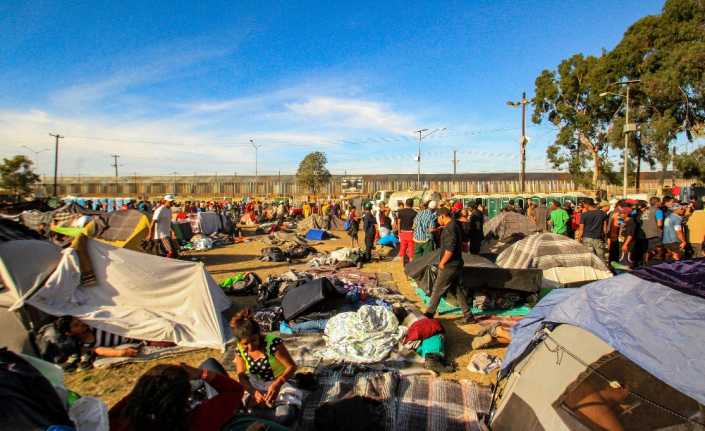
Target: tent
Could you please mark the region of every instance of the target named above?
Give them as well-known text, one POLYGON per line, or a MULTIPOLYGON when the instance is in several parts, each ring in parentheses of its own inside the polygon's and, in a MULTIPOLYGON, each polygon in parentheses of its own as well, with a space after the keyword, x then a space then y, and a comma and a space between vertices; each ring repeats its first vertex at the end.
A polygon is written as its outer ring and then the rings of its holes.
POLYGON ((510 245, 519 240, 538 231, 537 226, 524 215, 511 211, 505 211, 483 224, 483 233, 486 238, 490 237, 492 241, 486 241, 483 245, 483 252, 498 254, 510 245))
MULTIPOLYGON (((506 289, 533 293, 539 290, 541 283, 541 272, 531 269, 507 269, 501 268, 486 258, 468 253, 463 253, 464 266, 462 279, 465 286, 471 289, 506 289)), ((415 280, 418 287, 430 295, 438 271, 437 267, 443 251, 439 249, 431 253, 415 259, 407 264, 404 269, 407 276, 415 280)))
POLYGON ((44 283, 55 269, 61 259, 60 248, 48 241, 30 239, 28 240, 14 240, 0 243, 0 278, 3 286, 0 291, 0 346, 6 346, 12 350, 18 352, 35 354, 30 334, 32 330, 37 329, 46 320, 46 316, 31 307, 24 308, 16 311, 10 311, 10 307, 24 295, 44 283))
POLYGON ((137 210, 129 209, 131 210, 121 210, 108 213, 103 213, 99 216, 94 217, 94 219, 86 225, 83 232, 88 236, 111 245, 137 251, 141 251, 141 242, 146 239, 150 223, 149 218, 143 213, 137 210))
POLYGON ((589 248, 566 236, 550 233, 537 233, 515 243, 498 255, 496 262, 502 268, 536 268, 543 271, 544 287, 557 287, 569 285, 581 285, 596 280, 609 278, 613 275, 602 260, 597 257, 589 248))
POLYGON ((530 313, 513 328, 513 338, 503 362, 500 378, 495 391, 490 425, 493 430, 536 430, 659 429, 678 430, 705 429, 705 360, 705 345, 702 341, 705 328, 705 258, 684 263, 666 264, 649 268, 650 274, 641 270, 594 282, 579 289, 557 289, 543 298, 530 313), (654 281, 654 273, 660 273, 659 282, 654 281), (686 280, 700 280, 695 284, 686 280))
POLYGON ((302 232, 307 232, 312 229, 339 230, 343 230, 344 222, 339 218, 335 216, 331 215, 329 216, 330 220, 330 224, 329 227, 325 221, 324 222, 324 217, 318 214, 313 214, 308 217, 302 220, 297 223, 297 231, 302 232))
POLYGON ((30 229, 24 225, 15 221, 8 219, 0 218, 0 242, 19 240, 23 240, 34 239, 38 240, 43 239, 39 233, 30 229))
POLYGON ((220 314, 230 307, 231 303, 207 271, 203 263, 186 262, 149 255, 110 245, 87 237, 84 245, 97 281, 81 286, 78 256, 73 249, 65 250, 60 262, 45 284, 32 295, 26 295, 15 303, 11 310, 28 304, 50 315, 74 315, 89 325, 125 337, 151 341, 169 341, 185 347, 204 347, 223 348, 226 341, 226 330, 220 314))

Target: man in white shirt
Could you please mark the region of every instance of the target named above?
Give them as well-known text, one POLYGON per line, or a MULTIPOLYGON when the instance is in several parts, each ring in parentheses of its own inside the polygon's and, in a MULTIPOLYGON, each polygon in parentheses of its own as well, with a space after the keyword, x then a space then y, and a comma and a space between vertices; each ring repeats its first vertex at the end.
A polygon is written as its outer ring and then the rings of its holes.
POLYGON ((178 257, 178 250, 174 242, 172 242, 171 228, 172 214, 171 207, 174 201, 174 197, 171 195, 166 195, 163 200, 162 204, 155 210, 152 217, 152 221, 150 225, 148 238, 161 243, 167 257, 178 257))

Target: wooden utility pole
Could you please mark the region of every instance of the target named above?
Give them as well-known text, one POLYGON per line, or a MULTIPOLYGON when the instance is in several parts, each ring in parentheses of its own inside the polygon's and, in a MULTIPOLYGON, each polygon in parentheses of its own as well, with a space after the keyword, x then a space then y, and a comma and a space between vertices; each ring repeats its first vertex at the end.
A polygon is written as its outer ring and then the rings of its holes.
POLYGON ((54 177, 53 194, 56 198, 58 195, 58 185, 57 181, 58 173, 58 159, 59 143, 59 139, 63 139, 65 137, 58 134, 49 133, 49 135, 55 138, 55 149, 54 172, 54 177))
POLYGON ((115 171, 115 181, 116 191, 115 190, 116 197, 119 193, 119 186, 118 159, 121 156, 118 154, 114 154, 110 156, 114 159, 114 163, 110 166, 113 166, 115 171))

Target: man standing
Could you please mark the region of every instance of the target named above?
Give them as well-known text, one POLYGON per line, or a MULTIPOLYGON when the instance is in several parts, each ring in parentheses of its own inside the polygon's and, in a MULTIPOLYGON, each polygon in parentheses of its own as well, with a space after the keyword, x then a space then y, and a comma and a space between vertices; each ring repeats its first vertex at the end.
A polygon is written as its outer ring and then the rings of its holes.
POLYGON ((369 262, 371 259, 371 255, 374 243, 375 238, 377 221, 375 217, 372 213, 372 204, 368 202, 365 206, 365 209, 363 217, 363 225, 365 236, 365 261, 369 262))
POLYGON ((417 216, 416 212, 413 208, 413 198, 408 198, 405 203, 404 207, 399 209, 397 212, 397 224, 395 226, 399 233, 400 247, 399 254, 403 267, 405 264, 405 257, 408 257, 409 262, 413 260, 414 254, 414 233, 413 231, 414 221, 417 216))
POLYGON ((703 246, 705 243, 705 209, 697 209, 688 217, 687 224, 688 242, 691 248, 693 258, 702 257, 704 251, 703 246))
POLYGON ((475 254, 479 254, 481 249, 481 244, 484 237, 483 227, 484 229, 484 215, 475 202, 470 206, 471 210, 469 220, 470 223, 469 248, 470 253, 475 254))
POLYGON ((432 289, 431 298, 424 316, 430 318, 434 317, 441 298, 449 291, 454 290, 459 304, 463 311, 465 323, 472 323, 476 322, 468 302, 469 293, 463 288, 461 278, 463 269, 462 250, 462 232, 458 222, 454 220, 448 208, 440 208, 437 213, 438 221, 443 228, 441 235, 441 246, 442 254, 438 266, 439 272, 432 289))
POLYGON ((178 257, 178 252, 171 236, 171 229, 172 213, 171 208, 173 204, 174 198, 172 195, 166 195, 163 200, 162 204, 157 208, 153 214, 151 223, 149 229, 148 237, 161 243, 167 257, 178 257))
POLYGON ((604 259, 604 243, 603 239, 607 228, 607 224, 608 216, 602 211, 597 209, 592 198, 588 198, 583 203, 585 210, 580 216, 579 226, 576 235, 576 240, 581 242, 593 251, 600 259, 604 259))
POLYGON ((644 262, 647 263, 656 255, 661 255, 661 237, 663 229, 664 213, 660 206, 660 199, 657 197, 652 197, 649 202, 650 204, 648 208, 641 215, 642 226, 645 233, 648 244, 644 258, 644 262))
POLYGON ((664 219, 663 240, 662 238, 663 246, 672 259, 677 261, 681 259, 687 246, 686 238, 684 233, 682 220, 686 208, 676 203, 671 205, 671 213, 664 219))
POLYGON ((642 223, 641 211, 646 208, 641 208, 638 204, 634 204, 630 212, 624 225, 624 241, 621 248, 622 254, 620 261, 624 264, 628 264, 630 268, 634 268, 642 263, 643 257, 647 250, 648 245, 642 223))
POLYGON ((570 217, 565 209, 563 209, 558 201, 554 200, 552 204, 550 216, 550 221, 553 234, 568 235, 568 224, 570 217))
POLYGON ((416 215, 413 227, 414 233, 413 238, 415 245, 414 256, 419 257, 432 252, 434 248, 433 236, 433 232, 437 224, 437 217, 435 213, 437 202, 433 200, 427 203, 427 208, 422 203, 423 210, 416 215))

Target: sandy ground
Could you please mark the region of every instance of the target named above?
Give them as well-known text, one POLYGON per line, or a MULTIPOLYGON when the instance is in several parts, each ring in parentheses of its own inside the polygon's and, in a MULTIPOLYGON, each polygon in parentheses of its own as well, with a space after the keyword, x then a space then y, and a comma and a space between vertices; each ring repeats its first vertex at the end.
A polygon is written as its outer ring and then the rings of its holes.
MULTIPOLYGON (((129 392, 139 377, 147 370, 159 363, 177 364, 182 362, 196 367, 209 356, 220 358, 221 352, 214 350, 206 350, 182 355, 178 357, 145 363, 130 364, 103 370, 80 371, 66 374, 66 386, 80 394, 99 397, 110 405, 114 404, 129 392)), ((259 262, 260 250, 266 245, 253 236, 251 241, 201 252, 192 252, 187 259, 203 261, 217 282, 231 276, 235 273, 251 271, 257 273, 262 279, 271 274, 279 274, 289 270, 289 264, 285 262, 259 262)), ((445 329, 447 338, 446 356, 457 364, 457 372, 444 374, 441 378, 454 379, 469 379, 482 384, 495 383, 496 371, 489 375, 484 375, 468 372, 467 367, 472 355, 471 342, 474 334, 481 328, 477 325, 462 324, 458 317, 439 317, 445 329)), ((405 276, 400 262, 387 261, 366 264, 363 269, 370 272, 386 272, 392 274, 400 292, 406 296, 423 309, 423 305, 411 288, 405 276)), ((337 232, 340 238, 310 244, 320 251, 330 251, 349 245, 349 238, 342 232, 337 232)), ((238 305, 247 306, 254 304, 254 297, 234 298, 238 305)), ((499 356, 504 356, 505 348, 499 347, 482 351, 499 356)), ((364 244, 361 234, 360 243, 364 244)))

